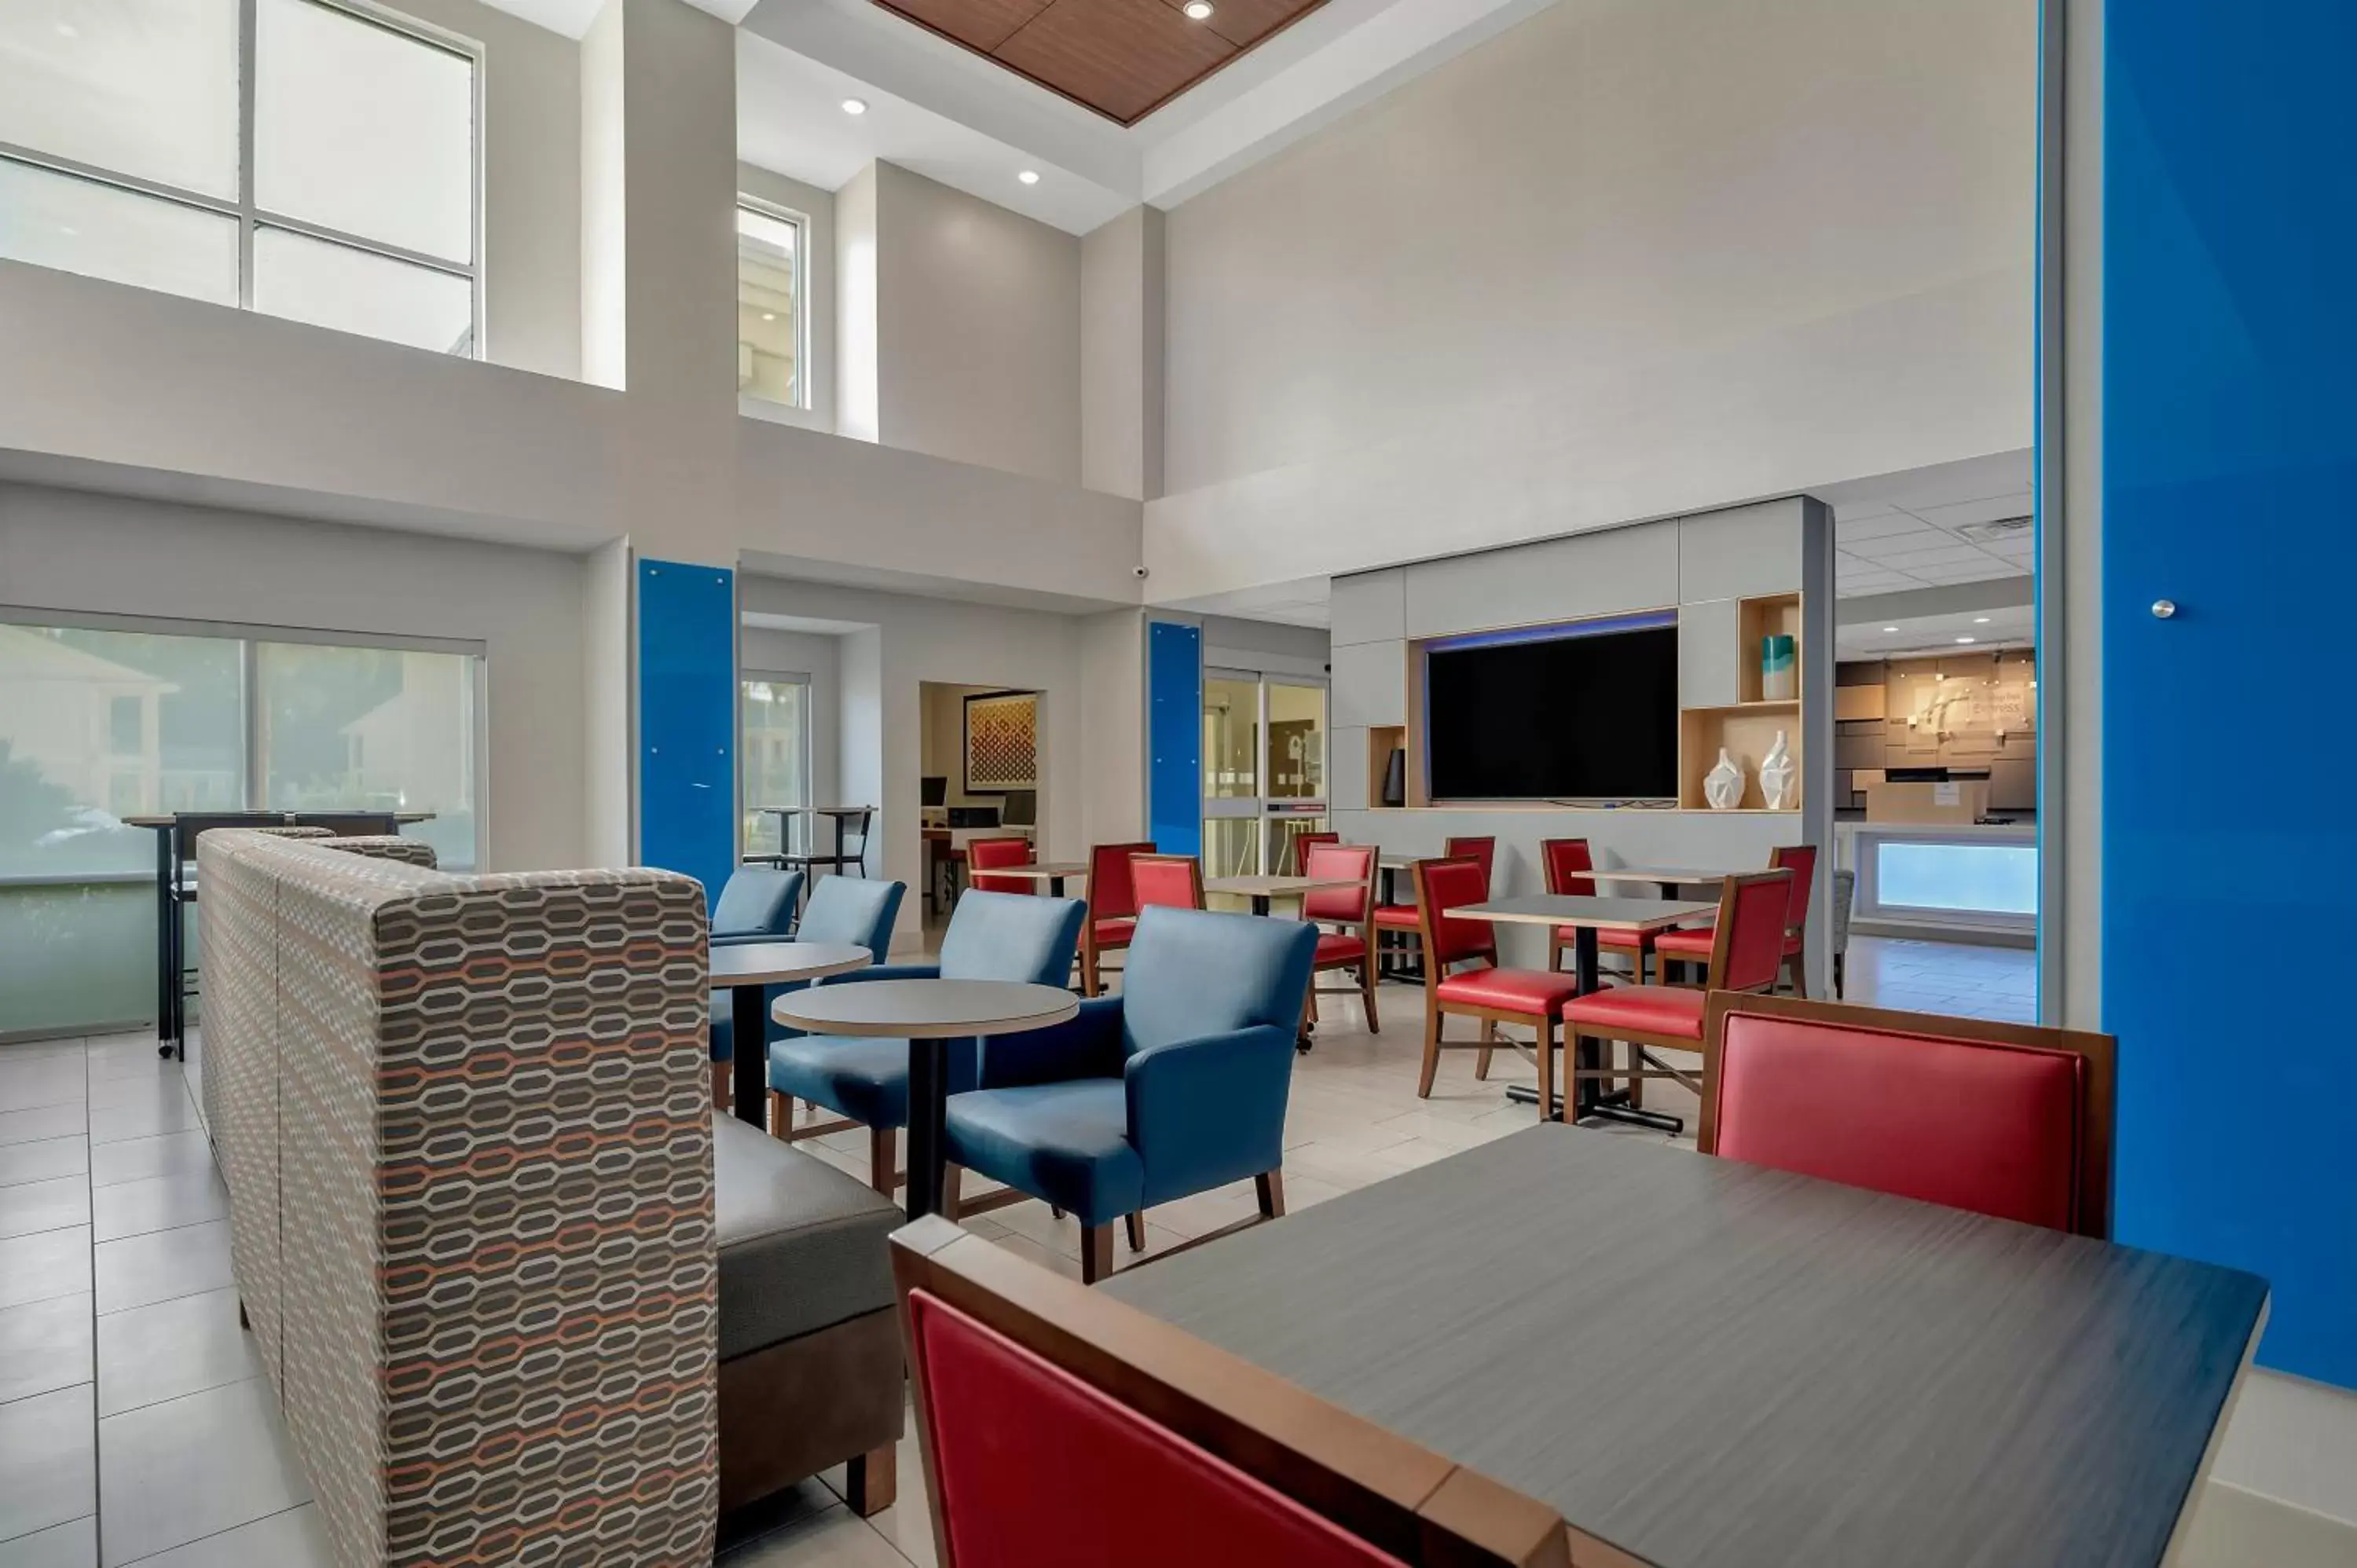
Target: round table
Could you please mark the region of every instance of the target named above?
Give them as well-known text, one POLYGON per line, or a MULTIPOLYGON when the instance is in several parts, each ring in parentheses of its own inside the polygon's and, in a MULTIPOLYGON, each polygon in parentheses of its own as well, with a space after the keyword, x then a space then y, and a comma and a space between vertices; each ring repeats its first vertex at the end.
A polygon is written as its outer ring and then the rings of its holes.
POLYGON ((946 1041, 1027 1032, 1075 1017, 1079 999, 1061 987, 1023 982, 946 979, 898 979, 810 989, 777 1000, 770 1008, 775 1021, 816 1034, 907 1038, 909 1042, 909 1159, 906 1206, 910 1219, 939 1210, 943 1183, 946 1099, 946 1041))
POLYGON ((730 991, 735 1044, 732 1069, 734 1112, 741 1120, 766 1128, 767 1048, 765 1028, 761 1026, 766 986, 808 981, 866 967, 874 961, 869 949, 845 943, 780 941, 714 946, 710 950, 710 983, 730 991))

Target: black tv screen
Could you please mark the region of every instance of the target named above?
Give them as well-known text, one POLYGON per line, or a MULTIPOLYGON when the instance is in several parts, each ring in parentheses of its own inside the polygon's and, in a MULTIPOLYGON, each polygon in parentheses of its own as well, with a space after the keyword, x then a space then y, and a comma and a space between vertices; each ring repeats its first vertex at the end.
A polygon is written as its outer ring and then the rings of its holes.
POLYGON ((1577 630, 1427 650, 1425 696, 1429 789, 1434 800, 1603 800, 1674 799, 1678 793, 1678 634, 1674 622, 1634 628, 1577 630))

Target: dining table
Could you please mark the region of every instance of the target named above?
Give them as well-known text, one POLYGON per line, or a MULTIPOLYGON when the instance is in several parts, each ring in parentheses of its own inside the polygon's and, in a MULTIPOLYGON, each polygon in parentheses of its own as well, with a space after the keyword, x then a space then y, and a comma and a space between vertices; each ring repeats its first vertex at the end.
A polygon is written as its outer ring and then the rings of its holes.
MULTIPOLYGON (((1600 987, 1599 932, 1633 937, 1673 929, 1717 914, 1717 903, 1571 895, 1534 895, 1449 908, 1449 918, 1574 929, 1574 980, 1579 995, 1587 995, 1600 987)), ((1684 1131, 1684 1119, 1629 1105, 1625 1090, 1605 1090, 1599 1078, 1573 1076, 1571 1120, 1603 1119, 1643 1126, 1674 1134, 1684 1131)), ((1521 1103, 1537 1104, 1536 1090, 1514 1084, 1506 1090, 1507 1099, 1521 1103)), ((1588 1043, 1574 1066, 1593 1069, 1602 1065, 1588 1043)))
POLYGON ((1251 875, 1206 878, 1202 885, 1203 893, 1247 898, 1253 914, 1265 917, 1271 915, 1275 899, 1298 899, 1317 891, 1361 886, 1361 878, 1351 877, 1341 878, 1302 875, 1251 875))
POLYGON ((768 986, 809 982, 869 966, 875 961, 869 948, 845 943, 777 941, 716 945, 710 949, 709 973, 711 986, 728 990, 731 997, 733 1109, 739 1120, 766 1128, 768 1053, 766 1029, 761 1026, 768 986))
POLYGON ((1025 1032, 1068 1021, 1078 1015, 1078 998, 1067 988, 1026 982, 963 979, 876 979, 850 984, 815 986, 778 998, 770 1010, 778 1022, 815 1034, 906 1039, 909 1045, 908 1172, 904 1206, 910 1219, 939 1211, 943 1188, 948 1042, 1025 1032))
POLYGON ((1675 898, 1682 888, 1705 886, 1716 889, 1729 877, 1746 873, 1727 870, 1706 870, 1690 868, 1639 866, 1599 868, 1577 875, 1597 883, 1651 883, 1663 899, 1675 898))
POLYGON ((1046 884, 1049 897, 1065 897, 1068 881, 1087 879, 1090 867, 1083 862, 1045 862, 1023 865, 988 867, 980 874, 985 876, 1014 878, 1046 884))
POLYGON ((2179 1544, 2266 1314, 2267 1284, 2250 1273, 1593 1130, 1544 1122, 1288 1216, 1116 1274, 1097 1289, 1558 1510, 1571 1528, 1572 1562, 1632 1568, 2158 1568, 2179 1544))

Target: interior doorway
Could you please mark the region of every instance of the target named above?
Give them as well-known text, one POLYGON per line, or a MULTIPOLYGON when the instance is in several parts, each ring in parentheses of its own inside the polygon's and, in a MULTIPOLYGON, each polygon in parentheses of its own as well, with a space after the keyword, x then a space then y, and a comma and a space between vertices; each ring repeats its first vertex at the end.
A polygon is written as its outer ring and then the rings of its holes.
POLYGON ((1296 835, 1327 826, 1328 682, 1322 678, 1228 668, 1208 668, 1203 679, 1203 867, 1206 876, 1287 874, 1298 869, 1296 835))
POLYGON ((920 683, 920 855, 924 918, 929 926, 944 925, 966 878, 966 849, 976 839, 1022 838, 1036 845, 1044 806, 1044 693, 999 685, 924 682, 920 683))

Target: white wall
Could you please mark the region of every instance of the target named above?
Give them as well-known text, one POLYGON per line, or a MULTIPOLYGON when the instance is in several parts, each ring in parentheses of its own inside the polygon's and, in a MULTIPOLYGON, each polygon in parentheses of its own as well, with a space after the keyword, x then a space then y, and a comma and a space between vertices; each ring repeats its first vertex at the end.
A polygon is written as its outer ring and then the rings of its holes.
POLYGON ((1150 598, 1157 602, 1808 489, 1840 479, 2022 447, 2030 440, 2037 31, 2035 0, 1566 0, 1168 214, 1168 495, 1146 505, 1150 598))
POLYGON ((837 804, 842 799, 839 784, 843 685, 841 637, 747 626, 740 633, 739 660, 741 671, 798 673, 809 678, 812 780, 812 805, 837 804))
POLYGON ((1146 627, 1144 611, 1124 609, 1084 618, 1080 624, 1082 667, 1082 732, 1088 749, 1081 806, 1084 843, 1088 845, 1142 840, 1146 823, 1146 627))
POLYGON ((881 440, 892 446, 1070 485, 1081 482, 1081 243, 1078 238, 892 165, 875 165, 877 363, 881 440))
POLYGON ((1163 324, 1165 309, 1164 215, 1157 208, 1138 207, 1099 227, 1082 239, 1081 482, 1090 489, 1139 499, 1160 494, 1163 479, 1163 324))
POLYGON ((369 634, 474 639, 486 646, 487 808, 479 839, 486 870, 576 867, 589 859, 585 779, 585 564, 582 557, 28 487, 0 486, 0 600, 17 607, 369 634))
MULTIPOLYGON (((878 804, 870 871, 908 884, 899 930, 903 943, 919 940, 921 904, 920 778, 923 770, 922 684, 931 682, 1039 691, 1043 765, 1039 843, 1044 858, 1079 859, 1085 854, 1083 782, 1100 742, 1082 725, 1082 617, 1003 608, 749 575, 739 580, 739 604, 747 614, 774 614, 861 624, 866 628, 842 638, 841 776, 846 804, 878 804)), ((1109 744, 1135 745, 1135 731, 1109 744)))
POLYGON ((804 298, 799 303, 806 320, 808 360, 803 370, 811 407, 796 411, 756 399, 740 399, 741 413, 831 433, 835 427, 837 341, 834 194, 740 159, 737 167, 738 193, 800 214, 805 219, 803 270, 804 298))

